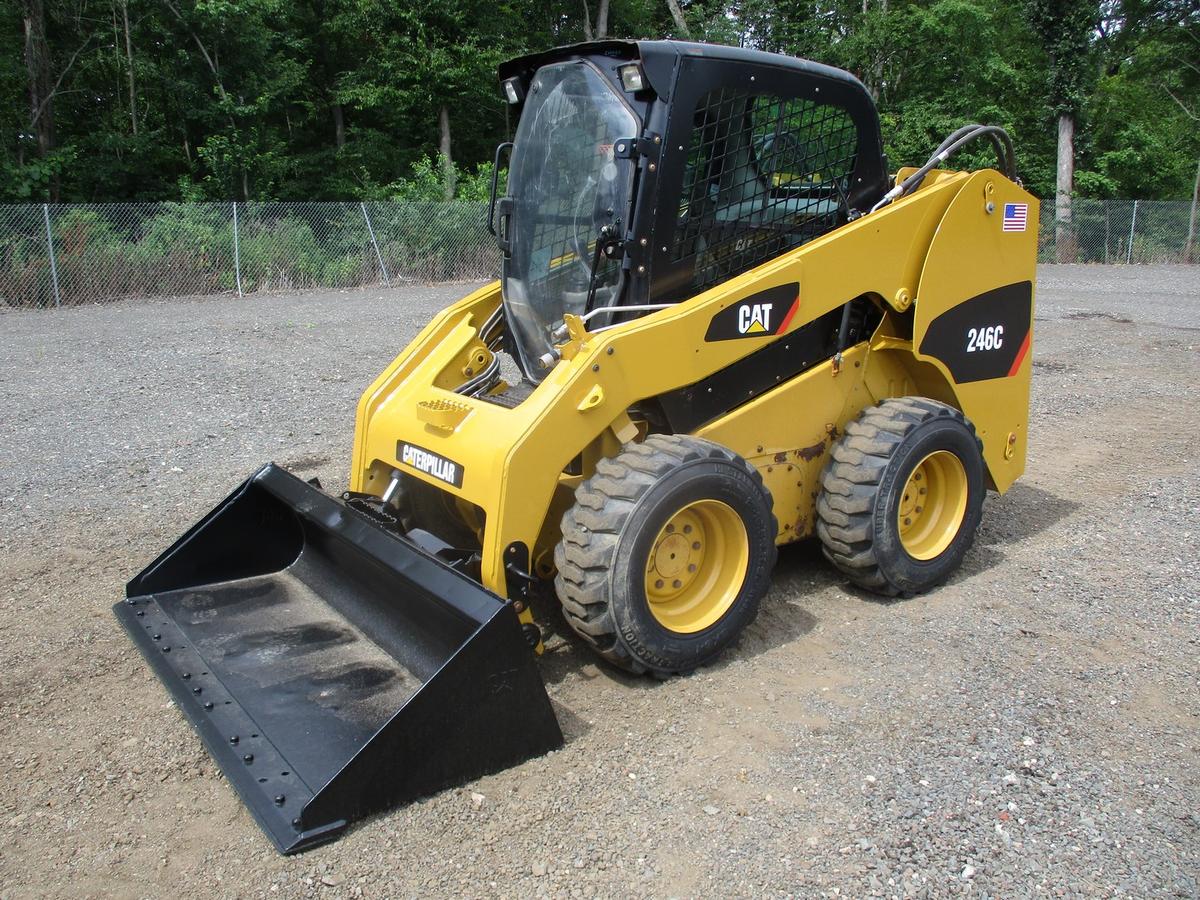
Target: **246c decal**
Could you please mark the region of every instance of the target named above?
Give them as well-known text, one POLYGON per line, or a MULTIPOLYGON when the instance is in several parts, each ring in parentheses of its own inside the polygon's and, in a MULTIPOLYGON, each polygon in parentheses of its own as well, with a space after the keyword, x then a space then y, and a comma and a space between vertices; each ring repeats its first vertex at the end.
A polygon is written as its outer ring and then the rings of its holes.
POLYGON ((1003 346, 1004 325, 997 325, 978 329, 972 327, 968 331, 967 352, 998 350, 1003 346))
POLYGON ((1000 287, 966 299, 942 313, 931 321, 920 343, 920 353, 940 360, 947 368, 956 383, 960 384, 1012 376, 1018 372, 1029 350, 1032 320, 1032 282, 1023 281, 1000 287))

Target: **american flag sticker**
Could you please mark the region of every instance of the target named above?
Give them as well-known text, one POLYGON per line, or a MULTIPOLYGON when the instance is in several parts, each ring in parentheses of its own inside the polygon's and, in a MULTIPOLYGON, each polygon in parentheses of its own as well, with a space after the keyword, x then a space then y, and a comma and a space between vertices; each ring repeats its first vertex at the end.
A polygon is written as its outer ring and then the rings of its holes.
POLYGON ((1023 203, 1006 203, 1004 206, 1002 226, 1002 232, 1026 232, 1028 205, 1023 203))

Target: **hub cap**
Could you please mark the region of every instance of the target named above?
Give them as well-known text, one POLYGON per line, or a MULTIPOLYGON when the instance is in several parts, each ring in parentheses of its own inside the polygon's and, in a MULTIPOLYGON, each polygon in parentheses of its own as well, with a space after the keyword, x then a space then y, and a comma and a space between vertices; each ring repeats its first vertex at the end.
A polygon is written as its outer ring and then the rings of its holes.
POLYGON ((656 538, 648 558, 645 579, 645 589, 651 613, 662 627, 680 633, 695 633, 710 627, 729 610, 745 581, 749 558, 748 537, 744 523, 732 507, 718 500, 700 500, 685 506, 666 523, 656 538))
POLYGON ((946 550, 959 532, 967 506, 968 485, 965 470, 959 458, 951 451, 939 450, 924 457, 911 473, 901 494, 898 511, 898 528, 903 547, 910 556, 918 560, 929 560, 935 558, 946 550))

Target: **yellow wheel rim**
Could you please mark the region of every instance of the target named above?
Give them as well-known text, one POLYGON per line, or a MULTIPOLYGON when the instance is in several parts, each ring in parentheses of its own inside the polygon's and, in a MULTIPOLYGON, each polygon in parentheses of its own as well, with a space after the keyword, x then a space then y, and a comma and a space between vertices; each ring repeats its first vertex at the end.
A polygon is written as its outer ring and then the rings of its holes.
POLYGON ((947 549, 959 532, 967 508, 968 485, 964 466, 955 453, 940 449, 924 457, 912 471, 901 494, 898 511, 898 528, 903 547, 910 556, 918 560, 929 560, 937 557, 947 549))
POLYGON ((645 577, 645 590, 651 612, 659 624, 676 633, 693 633, 701 631, 716 623, 731 607, 744 583, 748 566, 749 552, 747 531, 740 517, 729 505, 717 500, 706 499, 694 502, 679 510, 662 528, 656 538, 648 558, 645 577))

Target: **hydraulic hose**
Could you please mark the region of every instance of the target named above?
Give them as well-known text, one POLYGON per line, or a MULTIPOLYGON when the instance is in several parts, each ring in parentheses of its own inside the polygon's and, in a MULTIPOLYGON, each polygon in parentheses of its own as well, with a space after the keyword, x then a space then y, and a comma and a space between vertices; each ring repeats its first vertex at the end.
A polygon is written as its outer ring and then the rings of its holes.
POLYGON ((986 137, 995 149, 1000 170, 1009 179, 1016 181, 1015 154, 1011 139, 1005 130, 997 126, 971 124, 959 128, 945 139, 922 166, 886 193, 872 208, 873 212, 916 189, 931 171, 967 144, 981 137, 986 137))

